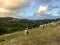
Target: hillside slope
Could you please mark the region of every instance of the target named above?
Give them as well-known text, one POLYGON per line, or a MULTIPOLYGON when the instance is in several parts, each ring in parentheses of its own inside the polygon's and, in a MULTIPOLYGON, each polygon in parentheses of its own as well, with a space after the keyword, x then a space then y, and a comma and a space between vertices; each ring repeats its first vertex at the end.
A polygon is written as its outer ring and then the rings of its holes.
POLYGON ((5 39, 7 40, 0 42, 0 45, 60 45, 59 41, 60 43, 60 26, 55 27, 53 28, 49 26, 47 27, 43 29, 39 28, 31 29, 29 30, 29 34, 28 35, 24 35, 24 31, 15 32, 10 34, 5 34, 7 35, 0 36, 0 40, 5 39))
POLYGON ((28 28, 29 29, 36 28, 40 26, 40 25, 47 24, 53 22, 55 22, 60 21, 60 19, 50 19, 38 20, 32 20, 24 19, 20 19, 7 17, 5 18, 0 18, 0 36, 6 34, 12 33, 18 31, 22 31, 28 28))

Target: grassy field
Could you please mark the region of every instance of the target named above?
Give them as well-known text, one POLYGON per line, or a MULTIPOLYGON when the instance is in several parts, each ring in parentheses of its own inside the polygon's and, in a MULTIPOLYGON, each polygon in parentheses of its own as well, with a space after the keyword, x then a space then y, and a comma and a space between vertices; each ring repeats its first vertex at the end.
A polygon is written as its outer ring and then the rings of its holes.
POLYGON ((43 29, 39 28, 31 29, 29 30, 29 34, 28 35, 24 35, 24 31, 15 32, 13 33, 0 36, 0 40, 5 39, 7 40, 0 42, 0 45, 60 45, 59 41, 60 43, 60 26, 55 27, 53 28, 49 26, 47 27, 43 29))

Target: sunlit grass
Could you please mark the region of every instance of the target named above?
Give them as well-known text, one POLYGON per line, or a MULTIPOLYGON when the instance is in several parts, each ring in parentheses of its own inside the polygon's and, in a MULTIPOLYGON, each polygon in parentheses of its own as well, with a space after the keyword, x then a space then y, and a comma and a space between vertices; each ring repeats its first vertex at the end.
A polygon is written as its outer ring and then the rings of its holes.
POLYGON ((0 36, 0 39, 6 39, 6 41, 0 42, 0 45, 49 45, 55 40, 57 36, 59 36, 60 33, 59 30, 60 32, 59 28, 60 30, 59 26, 53 28, 49 26, 43 29, 39 28, 31 29, 29 30, 29 34, 28 35, 24 35, 24 31, 21 31, 9 34, 10 35, 0 36))

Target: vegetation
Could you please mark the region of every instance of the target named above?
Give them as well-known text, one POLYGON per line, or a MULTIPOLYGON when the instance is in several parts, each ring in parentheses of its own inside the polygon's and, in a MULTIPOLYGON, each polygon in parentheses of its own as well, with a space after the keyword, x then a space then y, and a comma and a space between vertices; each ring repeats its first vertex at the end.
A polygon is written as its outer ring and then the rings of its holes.
POLYGON ((13 32, 25 30, 27 28, 31 29, 34 28, 38 27, 42 24, 51 23, 49 22, 60 20, 60 19, 51 19, 39 20, 31 20, 23 19, 19 19, 7 17, 5 18, 0 18, 0 35, 11 33, 13 32))
MULTIPOLYGON (((53 28, 50 26, 44 28, 44 29, 41 29, 41 28, 30 29, 28 30, 29 31, 29 34, 28 35, 24 35, 24 31, 18 31, 18 32, 15 32, 10 34, 2 35, 2 36, 0 36, 0 40, 2 40, 2 39, 7 39, 5 41, 0 42, 0 45, 55 45, 56 44, 58 45, 59 40, 60 41, 60 39, 57 40, 57 37, 60 37, 60 26, 58 26, 53 28), (57 40, 57 41, 56 40, 57 40)), ((60 43, 59 44, 60 44, 60 43)))
POLYGON ((57 42, 60 42, 60 25, 52 27, 50 25, 44 28, 43 29, 39 27, 40 25, 49 23, 54 22, 56 22, 60 20, 60 19, 52 19, 38 20, 31 20, 23 19, 19 19, 7 17, 5 18, 0 18, 0 45, 55 45, 55 44, 59 45, 60 43, 57 42), (24 31, 26 28, 30 28, 28 29, 29 33, 28 35, 24 35, 24 31))

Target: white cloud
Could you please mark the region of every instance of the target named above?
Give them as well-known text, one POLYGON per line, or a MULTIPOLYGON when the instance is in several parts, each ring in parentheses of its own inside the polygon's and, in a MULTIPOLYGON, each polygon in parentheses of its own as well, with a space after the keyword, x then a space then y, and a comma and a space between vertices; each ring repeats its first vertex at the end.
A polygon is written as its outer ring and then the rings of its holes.
POLYGON ((0 8, 0 13, 9 13, 10 11, 6 9, 2 8, 0 8))
POLYGON ((37 15, 41 14, 48 10, 48 6, 40 6, 39 9, 34 13, 37 15))
POLYGON ((18 10, 23 8, 28 5, 27 2, 28 4, 28 0, 0 0, 0 17, 3 16, 4 17, 8 15, 8 14, 12 13, 16 13, 18 10), (5 15, 5 16, 4 16, 4 15, 5 15))

